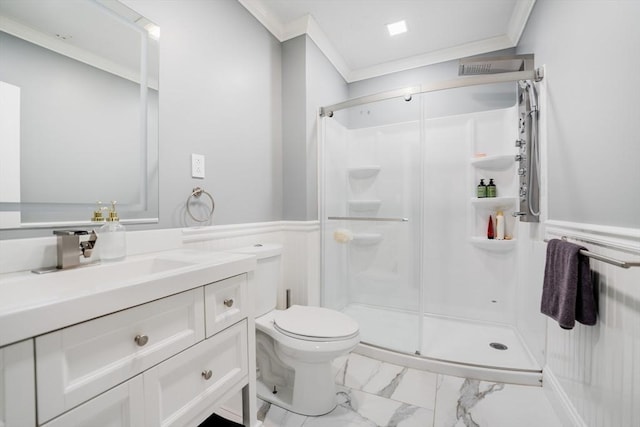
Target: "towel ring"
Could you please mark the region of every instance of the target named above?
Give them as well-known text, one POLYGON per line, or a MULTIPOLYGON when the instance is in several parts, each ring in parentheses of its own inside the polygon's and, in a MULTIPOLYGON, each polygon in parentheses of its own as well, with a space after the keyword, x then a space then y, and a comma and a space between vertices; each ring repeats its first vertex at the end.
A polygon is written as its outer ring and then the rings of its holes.
POLYGON ((199 187, 194 187, 186 202, 186 208, 187 212, 192 219, 197 222, 206 222, 210 220, 213 214, 215 207, 215 203, 213 198, 211 194, 199 187), (190 210, 189 203, 192 197, 200 198, 203 193, 208 196, 211 202, 211 209, 208 215, 205 219, 196 218, 190 210))

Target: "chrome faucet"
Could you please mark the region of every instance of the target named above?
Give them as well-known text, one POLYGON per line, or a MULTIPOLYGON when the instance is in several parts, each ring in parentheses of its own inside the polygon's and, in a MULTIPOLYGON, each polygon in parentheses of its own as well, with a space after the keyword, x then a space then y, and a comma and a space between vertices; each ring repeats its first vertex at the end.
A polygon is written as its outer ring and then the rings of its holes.
POLYGON ((65 269, 75 267, 80 265, 80 257, 90 258, 98 237, 94 231, 89 232, 84 230, 55 230, 54 233, 57 237, 57 269, 65 269), (89 234, 89 239, 81 241, 79 236, 85 236, 89 234))
MULTIPOLYGON (((71 268, 81 265, 80 261, 81 257, 87 258, 91 258, 98 237, 94 231, 89 232, 84 230, 54 230, 53 234, 57 236, 57 265, 52 267, 38 268, 30 271, 37 274, 44 274, 71 268), (81 240, 81 236, 88 236, 88 240, 81 240)), ((84 265, 90 264, 86 262, 84 265)))

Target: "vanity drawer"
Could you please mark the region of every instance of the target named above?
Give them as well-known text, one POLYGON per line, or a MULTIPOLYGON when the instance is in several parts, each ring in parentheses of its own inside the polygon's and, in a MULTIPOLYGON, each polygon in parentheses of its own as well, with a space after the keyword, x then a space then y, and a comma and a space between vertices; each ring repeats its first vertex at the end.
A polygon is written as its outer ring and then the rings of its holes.
POLYGON ((233 324, 247 316, 248 304, 248 283, 246 273, 217 282, 205 286, 205 302, 206 336, 209 337, 233 324))
POLYGON ((128 381, 94 398, 50 421, 41 427, 75 427, 98 426, 142 426, 144 422, 144 412, 143 382, 141 374, 128 381))
POLYGON ((36 338, 36 359, 38 416, 39 422, 43 423, 174 355, 204 338, 204 305, 202 288, 198 288, 50 333, 36 338))
POLYGON ((144 387, 146 416, 146 426, 151 427, 163 426, 164 427, 196 424, 202 421, 196 418, 204 414, 203 419, 211 413, 212 407, 222 396, 239 383, 248 383, 247 321, 245 320, 237 324, 160 364, 144 373, 144 387))

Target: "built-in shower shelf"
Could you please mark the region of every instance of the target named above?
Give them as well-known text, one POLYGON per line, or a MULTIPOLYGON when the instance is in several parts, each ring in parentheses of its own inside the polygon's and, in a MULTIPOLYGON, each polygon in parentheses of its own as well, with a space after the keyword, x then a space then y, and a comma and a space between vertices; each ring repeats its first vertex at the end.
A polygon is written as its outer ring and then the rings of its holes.
POLYGON ((489 251, 498 252, 506 252, 510 251, 514 249, 516 245, 516 240, 514 239, 506 240, 488 239, 485 237, 477 237, 470 237, 470 243, 475 246, 489 251))
POLYGON ((360 179, 364 179, 371 178, 377 175, 381 168, 379 165, 365 165, 367 166, 352 167, 348 169, 349 175, 351 178, 360 179))
POLYGON ((348 204, 351 210, 355 212, 373 212, 379 209, 380 205, 381 205, 382 201, 378 199, 371 199, 369 200, 348 200, 348 204))
POLYGON ((353 245, 360 246, 373 246, 379 244, 383 239, 382 234, 376 233, 355 233, 351 242, 353 245))
POLYGON ((482 157, 474 158, 471 161, 471 165, 479 169, 490 170, 504 170, 515 164, 515 154, 506 154, 504 155, 494 155, 482 157))
POLYGON ((515 208, 517 201, 517 197, 487 197, 485 198, 472 198, 471 203, 476 207, 494 210, 506 210, 515 208))

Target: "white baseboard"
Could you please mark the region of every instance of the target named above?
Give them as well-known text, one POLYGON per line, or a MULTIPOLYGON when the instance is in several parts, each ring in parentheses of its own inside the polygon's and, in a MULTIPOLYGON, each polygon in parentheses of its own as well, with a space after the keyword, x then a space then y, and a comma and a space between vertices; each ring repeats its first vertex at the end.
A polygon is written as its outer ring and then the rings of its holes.
POLYGON ((557 415, 564 426, 579 427, 588 427, 588 426, 575 408, 556 377, 548 365, 543 368, 543 388, 549 401, 553 407, 557 415))

